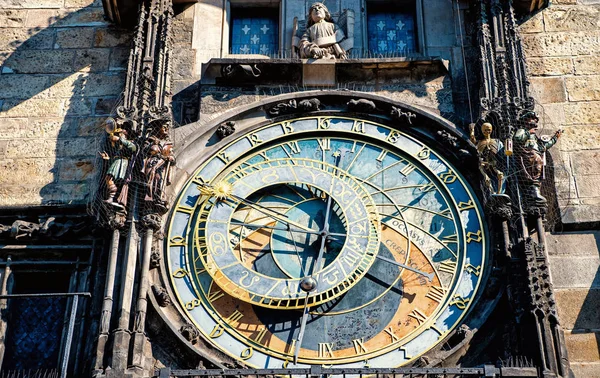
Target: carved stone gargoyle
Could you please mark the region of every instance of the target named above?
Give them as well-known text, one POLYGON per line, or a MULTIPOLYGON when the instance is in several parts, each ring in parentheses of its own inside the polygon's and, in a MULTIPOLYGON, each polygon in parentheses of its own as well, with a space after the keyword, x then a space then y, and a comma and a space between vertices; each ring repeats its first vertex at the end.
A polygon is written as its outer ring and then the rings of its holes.
POLYGON ((298 20, 298 16, 294 18, 292 37, 292 56, 298 58, 331 59, 346 59, 350 51, 354 46, 354 26, 355 18, 354 11, 349 9, 344 10, 341 14, 330 14, 324 4, 320 3, 313 3, 305 20, 298 20), (320 18, 319 12, 323 12, 323 19, 319 22, 314 20, 320 18))

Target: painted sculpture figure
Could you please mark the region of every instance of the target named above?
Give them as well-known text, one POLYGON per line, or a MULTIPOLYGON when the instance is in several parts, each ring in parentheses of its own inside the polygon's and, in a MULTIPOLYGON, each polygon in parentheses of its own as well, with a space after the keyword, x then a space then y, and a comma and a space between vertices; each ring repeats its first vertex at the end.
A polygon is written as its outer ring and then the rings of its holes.
POLYGON ((347 37, 344 33, 333 21, 331 15, 326 6, 322 3, 316 2, 310 8, 307 20, 307 28, 300 41, 299 45, 300 57, 305 59, 309 58, 320 59, 347 59, 347 52, 338 44, 347 37))
POLYGON ((136 145, 128 139, 128 135, 127 130, 119 127, 113 119, 109 119, 106 124, 107 140, 107 149, 109 152, 104 151, 100 152, 101 158, 110 162, 105 177, 106 190, 105 197, 106 202, 116 207, 124 209, 127 202, 128 184, 128 177, 131 172, 130 165, 131 157, 136 153, 137 149, 136 145), (114 199, 118 192, 118 197, 114 199))
POLYGON ((474 124, 470 129, 470 139, 476 146, 480 160, 480 169, 484 177, 486 185, 493 194, 500 194, 504 193, 503 183, 504 181, 504 174, 499 168, 499 159, 498 155, 502 152, 504 148, 503 143, 499 140, 491 137, 493 129, 492 123, 485 123, 481 124, 481 131, 483 138, 478 141, 476 140, 474 132, 474 124), (493 182, 492 177, 496 178, 497 180, 493 182))
POLYGON ((146 191, 144 200, 153 204, 161 214, 165 213, 168 209, 164 193, 165 186, 170 184, 172 167, 175 161, 172 148, 174 144, 168 140, 169 130, 169 123, 164 123, 158 127, 156 131, 148 138, 148 142, 145 148, 145 158, 143 170, 146 178, 146 191))
POLYGON ((537 204, 542 205, 546 203, 546 199, 540 193, 541 180, 545 163, 545 156, 546 150, 554 146, 562 134, 563 130, 557 130, 553 136, 548 140, 544 140, 536 134, 538 127, 539 118, 535 112, 531 111, 525 111, 519 118, 524 127, 518 129, 513 138, 515 142, 518 168, 523 172, 525 178, 522 182, 526 197, 533 201, 537 204))

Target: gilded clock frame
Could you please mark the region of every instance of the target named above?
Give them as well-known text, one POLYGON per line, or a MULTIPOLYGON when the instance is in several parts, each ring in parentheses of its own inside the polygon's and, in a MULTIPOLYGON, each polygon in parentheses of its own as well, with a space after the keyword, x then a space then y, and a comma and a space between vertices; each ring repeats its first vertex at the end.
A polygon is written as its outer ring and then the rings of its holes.
MULTIPOLYGON (((321 125, 326 123, 332 118, 350 120, 357 122, 363 122, 389 130, 389 136, 401 135, 416 142, 426 147, 428 146, 412 136, 385 125, 372 121, 365 117, 365 119, 359 119, 337 115, 329 115, 327 116, 315 116, 296 118, 289 120, 274 122, 268 122, 239 137, 224 146, 220 146, 219 151, 223 151, 243 139, 248 139, 251 144, 251 149, 260 145, 265 141, 255 144, 251 143, 253 139, 261 130, 280 125, 284 133, 273 138, 273 143, 276 143, 279 138, 294 134, 296 140, 300 139, 303 133, 298 133, 294 132, 286 133, 285 131, 292 121, 297 121, 315 119, 317 120, 318 129, 305 132, 306 135, 322 132, 328 133, 332 131, 328 128, 323 128, 319 131, 321 125)), ((471 272, 479 277, 476 285, 473 289, 471 297, 462 299, 469 299, 464 301, 466 305, 460 316, 448 330, 443 331, 436 330, 439 334, 438 341, 430 346, 426 351, 420 351, 418 355, 410 356, 405 352, 405 357, 409 358, 402 365, 408 363, 437 345, 450 333, 458 326, 467 314, 471 306, 475 302, 475 298, 479 293, 478 289, 483 280, 484 272, 484 268, 487 263, 489 247, 486 235, 486 228, 485 221, 482 214, 476 211, 481 233, 478 235, 470 232, 470 236, 462 229, 462 237, 465 242, 469 236, 473 239, 479 238, 482 245, 482 257, 481 264, 477 266, 471 265, 471 272)), ((194 184, 194 180, 191 178, 181 191, 179 196, 176 201, 176 206, 169 221, 169 229, 172 226, 175 214, 179 212, 189 212, 190 208, 179 205, 182 199, 188 191, 190 186, 194 184)), ((454 176, 464 187, 468 188, 467 193, 475 205, 481 208, 478 204, 479 202, 473 191, 459 174, 454 176)), ((178 274, 178 270, 173 268, 169 262, 168 270, 171 280, 172 288, 176 291, 177 289, 174 281, 183 277, 177 278, 178 274)), ((204 168, 212 161, 219 158, 217 155, 205 160, 197 169, 196 173, 201 171, 204 168)), ((437 154, 436 158, 444 162, 448 167, 452 167, 443 156, 430 149, 423 153, 429 154, 432 153, 437 154)), ((181 246, 177 241, 174 244, 172 238, 167 238, 166 251, 170 251, 171 248, 181 246)), ((442 310, 440 305, 435 314, 430 317, 427 321, 428 324, 433 322, 442 310)), ((185 304, 178 294, 179 305, 183 313, 185 313, 185 304)), ((383 147, 388 141, 380 139, 375 139, 379 146, 383 147)), ((454 197, 448 196, 452 199, 454 207, 460 211, 462 207, 454 201, 454 197)), ((221 350, 226 354, 235 359, 241 358, 232 354, 225 350, 221 350)), ((359 356, 348 362, 355 362, 364 360, 364 357, 359 356)), ((383 348, 384 350, 397 348, 399 346, 393 344, 383 348)), ((211 340, 197 323, 196 325, 203 334, 206 339, 211 340)), ((463 270, 464 266, 464 259, 461 259, 463 267, 457 268, 457 272, 463 270)), ((413 339, 406 341, 413 332, 404 338, 405 345, 413 339)), ((348 132, 338 135, 343 138, 348 132)), ((424 327, 419 327, 416 331, 422 331, 424 327)), ((370 138, 360 134, 365 140, 370 138)), ((194 319, 190 318, 188 319, 195 323, 194 319)), ((451 298, 449 293, 447 298, 451 298)), ((444 180, 441 176, 437 177, 444 180)), ((456 288, 458 284, 453 285, 456 288)), ((395 148, 390 145, 391 149, 395 148)))

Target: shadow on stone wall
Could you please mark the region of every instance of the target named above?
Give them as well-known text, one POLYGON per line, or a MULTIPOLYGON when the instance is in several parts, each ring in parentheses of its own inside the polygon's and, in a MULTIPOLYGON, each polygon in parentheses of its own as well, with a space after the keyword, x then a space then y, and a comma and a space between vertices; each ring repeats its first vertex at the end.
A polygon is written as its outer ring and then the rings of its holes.
MULTIPOLYGON (((576 356, 578 361, 596 361, 600 352, 600 332, 597 331, 600 327, 600 269, 598 269, 595 275, 591 285, 587 293, 583 299, 582 304, 573 327, 572 334, 591 334, 594 336, 581 338, 585 344, 573 348, 574 351, 583 352, 587 352, 576 356), (588 342, 594 342, 595 341, 596 345, 589 345, 588 342)), ((600 252, 600 233, 595 233, 596 250, 600 252)))
POLYGON ((15 36, 9 47, 14 50, 3 60, 0 76, 1 120, 12 132, 0 136, 0 161, 6 170, 0 182, 4 196, 0 196, 0 206, 53 205, 80 205, 86 202, 94 181, 94 164, 97 154, 96 141, 101 134, 103 123, 119 101, 124 83, 130 40, 130 32, 111 26, 104 18, 103 10, 99 3, 73 11, 60 17, 52 16, 37 21, 44 26, 13 28, 15 36))

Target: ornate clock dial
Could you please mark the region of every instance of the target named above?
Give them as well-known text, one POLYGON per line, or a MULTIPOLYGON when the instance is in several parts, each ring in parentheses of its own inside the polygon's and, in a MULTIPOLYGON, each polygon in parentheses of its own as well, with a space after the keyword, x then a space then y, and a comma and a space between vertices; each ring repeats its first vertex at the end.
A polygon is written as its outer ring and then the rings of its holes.
POLYGON ((320 365, 388 367, 406 364, 439 343, 462 319, 474 301, 481 280, 487 252, 484 226, 478 202, 458 172, 427 146, 409 136, 385 126, 352 118, 303 118, 265 126, 226 145, 198 168, 179 198, 172 216, 166 248, 172 283, 186 315, 217 348, 251 366, 268 367, 320 365))

